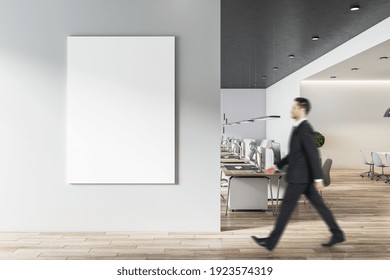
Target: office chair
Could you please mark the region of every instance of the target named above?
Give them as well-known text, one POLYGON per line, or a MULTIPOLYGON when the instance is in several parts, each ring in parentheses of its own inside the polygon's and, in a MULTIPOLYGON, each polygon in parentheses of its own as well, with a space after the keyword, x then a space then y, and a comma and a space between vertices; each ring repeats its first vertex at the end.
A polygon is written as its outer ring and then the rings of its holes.
MULTIPOLYGON (((331 181, 330 172, 332 164, 332 159, 326 159, 326 160, 323 165, 322 169, 323 175, 323 182, 325 187, 327 187, 330 185, 331 181)), ((328 206, 330 208, 331 203, 326 200, 323 196, 322 194, 322 190, 321 189, 320 194, 323 200, 328 206)))
POLYGON ((384 174, 384 169, 385 167, 389 167, 389 165, 384 164, 378 153, 374 152, 372 152, 372 158, 375 166, 383 168, 382 169, 382 173, 380 174, 376 174, 376 181, 377 181, 382 177, 386 177, 385 183, 389 182, 389 178, 390 174, 384 174))
POLYGON ((227 140, 222 140, 221 143, 221 150, 228 151, 229 149, 229 141, 227 140))
POLYGON ((248 154, 248 159, 251 163, 252 162, 256 163, 256 149, 257 147, 256 142, 251 142, 249 145, 250 152, 248 154))
MULTIPOLYGON (((326 159, 322 167, 323 179, 324 188, 325 187, 327 187, 331 184, 330 169, 331 171, 332 161, 333 163, 332 159, 326 159)), ((325 204, 327 204, 330 209, 331 203, 324 198, 322 194, 322 189, 320 192, 320 195, 325 204)), ((304 204, 306 204, 307 200, 306 198, 304 201, 304 204)))
MULTIPOLYGON (((386 153, 386 157, 387 163, 390 167, 390 153, 386 153)), ((386 182, 390 184, 390 182, 389 177, 386 182)))
MULTIPOLYGON (((221 169, 220 178, 220 187, 227 187, 229 186, 231 177, 229 177, 223 178, 223 172, 221 169)), ((226 201, 225 195, 221 194, 220 195, 223 201, 226 201)))
POLYGON ((240 154, 241 147, 240 146, 238 143, 234 143, 232 146, 232 152, 238 154, 240 154))
POLYGON ((225 147, 225 148, 227 151, 228 152, 232 152, 232 150, 234 138, 228 137, 224 140, 227 142, 224 143, 225 147))
POLYGON ((368 177, 371 177, 371 181, 373 179, 374 175, 374 163, 372 162, 367 161, 366 157, 362 150, 360 150, 361 155, 363 163, 366 165, 369 165, 369 171, 363 172, 359 175, 363 178, 366 173, 368 177))
POLYGON ((255 154, 256 152, 256 166, 258 166, 260 170, 262 170, 264 166, 262 166, 262 159, 261 146, 257 146, 256 149, 255 154))

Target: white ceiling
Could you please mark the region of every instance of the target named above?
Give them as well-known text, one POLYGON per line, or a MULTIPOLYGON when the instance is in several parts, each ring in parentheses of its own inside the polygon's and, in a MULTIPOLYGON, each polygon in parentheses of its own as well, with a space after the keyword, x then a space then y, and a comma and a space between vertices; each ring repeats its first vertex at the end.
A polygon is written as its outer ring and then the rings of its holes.
POLYGON ((346 60, 307 78, 305 81, 380 81, 378 80, 386 81, 390 81, 390 40, 387 41, 376 46, 350 58, 346 60), (355 67, 359 69, 355 72, 350 69, 355 67), (388 57, 388 59, 380 59, 380 57, 388 57), (332 76, 336 76, 336 78, 329 78, 332 76))

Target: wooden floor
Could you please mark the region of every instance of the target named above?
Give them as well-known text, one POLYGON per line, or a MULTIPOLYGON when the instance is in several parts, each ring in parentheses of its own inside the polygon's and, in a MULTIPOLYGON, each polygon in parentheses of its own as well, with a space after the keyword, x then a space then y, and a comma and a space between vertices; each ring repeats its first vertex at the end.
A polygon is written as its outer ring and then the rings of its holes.
MULTIPOLYGON (((390 185, 380 181, 372 181, 367 178, 359 178, 359 170, 332 170, 332 184, 324 190, 324 197, 332 203, 332 210, 346 235, 347 241, 330 249, 321 247, 320 243, 328 240, 330 235, 326 227, 313 208, 300 202, 277 248, 272 253, 260 247, 250 240, 251 235, 267 236, 273 225, 275 218, 271 212, 231 212, 224 216, 225 203, 221 201, 221 233, 169 233, 95 232, 54 233, 36 232, 4 232, 0 233, 0 259, 141 259, 304 259, 390 259, 390 185)), ((222 193, 226 195, 226 188, 222 188, 222 193)))

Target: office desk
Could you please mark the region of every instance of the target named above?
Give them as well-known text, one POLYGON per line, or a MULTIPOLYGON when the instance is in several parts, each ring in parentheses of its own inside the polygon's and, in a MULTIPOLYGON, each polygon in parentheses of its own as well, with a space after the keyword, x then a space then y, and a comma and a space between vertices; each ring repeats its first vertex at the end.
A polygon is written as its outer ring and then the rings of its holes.
POLYGON ((248 161, 245 159, 241 158, 239 154, 233 153, 225 153, 221 152, 221 162, 226 162, 233 161, 231 162, 238 161, 248 161))
POLYGON ((249 163, 249 160, 241 158, 240 159, 240 155, 235 153, 227 153, 221 152, 220 161, 222 163, 235 163, 240 164, 249 163))
POLYGON ((227 163, 233 164, 237 164, 241 165, 242 164, 249 164, 251 163, 247 160, 243 159, 227 158, 223 158, 225 159, 221 159, 221 164, 229 164, 227 163))
MULTIPOLYGON (((267 183, 265 184, 266 188, 258 188, 257 190, 253 190, 253 188, 245 188, 245 184, 243 184, 238 181, 237 185, 243 189, 237 190, 241 196, 247 196, 249 202, 257 197, 263 200, 263 204, 259 202, 263 206, 268 204, 268 189, 270 189, 272 210, 274 215, 277 215, 278 211, 279 198, 280 180, 285 173, 280 173, 270 174, 260 171, 256 168, 251 168, 249 164, 242 165, 235 164, 237 165, 232 164, 226 165, 222 164, 221 168, 225 176, 230 176, 228 187, 228 195, 225 215, 226 215, 230 204, 234 202, 236 198, 231 196, 231 184, 233 178, 243 179, 247 178, 253 186, 254 182, 254 178, 267 180, 267 183), (272 193, 271 178, 276 178, 278 182, 277 195, 276 202, 274 206, 274 198, 272 193), (240 166, 243 168, 239 169, 234 168, 236 166, 240 166)), ((261 181, 259 181, 257 185, 261 185, 261 181)), ((253 209, 255 208, 246 208, 248 209, 253 209)), ((240 202, 242 203, 242 199, 240 202)))
MULTIPOLYGON (((249 161, 245 159, 241 159, 238 154, 229 152, 221 152, 220 160, 221 166, 222 168, 224 164, 230 165, 228 164, 249 164, 249 161)), ((223 177, 224 173, 221 169, 221 173, 220 178, 222 180, 226 180, 229 182, 231 178, 230 176, 225 176, 225 178, 223 177)))
POLYGON ((223 151, 220 152, 221 158, 227 156, 239 156, 239 154, 231 152, 223 151))

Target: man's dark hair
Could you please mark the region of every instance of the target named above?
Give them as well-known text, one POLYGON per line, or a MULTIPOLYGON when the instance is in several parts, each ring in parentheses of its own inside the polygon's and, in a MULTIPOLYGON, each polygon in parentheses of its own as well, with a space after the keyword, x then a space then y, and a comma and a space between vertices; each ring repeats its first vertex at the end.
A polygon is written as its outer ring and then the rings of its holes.
POLYGON ((296 102, 297 102, 299 107, 304 109, 306 114, 308 114, 309 113, 311 109, 311 105, 309 100, 305 98, 301 97, 298 97, 293 100, 296 102))

